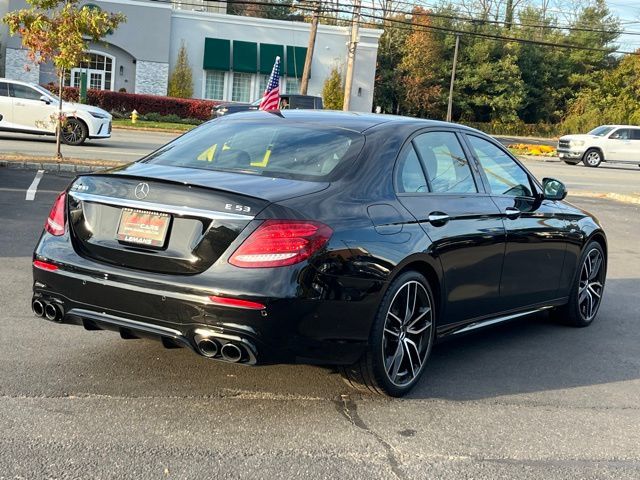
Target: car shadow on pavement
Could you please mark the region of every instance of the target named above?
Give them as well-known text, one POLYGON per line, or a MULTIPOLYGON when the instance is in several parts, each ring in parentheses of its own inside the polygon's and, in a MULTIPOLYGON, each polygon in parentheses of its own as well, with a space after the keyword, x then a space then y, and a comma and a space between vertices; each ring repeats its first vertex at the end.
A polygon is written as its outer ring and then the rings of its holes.
POLYGON ((575 328, 556 323, 546 312, 530 316, 458 338, 446 340, 435 346, 422 380, 410 394, 409 398, 438 398, 463 401, 603 384, 640 379, 640 334, 636 326, 640 318, 634 293, 640 283, 640 279, 609 279, 607 283, 604 300, 597 318, 589 328, 575 328))
MULTIPOLYGON (((633 300, 639 279, 613 279, 608 282, 602 309, 593 325, 582 329, 564 326, 552 321, 547 314, 534 315, 460 337, 444 341, 435 346, 424 376, 407 398, 467 401, 640 379, 640 332, 634 327, 639 319, 633 300)), ((74 326, 52 326, 48 333, 69 345, 60 349, 65 359, 57 358, 65 368, 59 372, 49 370, 47 377, 66 377, 66 388, 78 392, 132 396, 197 396, 214 397, 237 396, 249 392, 267 397, 334 398, 339 395, 354 393, 341 380, 335 369, 298 365, 285 365, 250 367, 226 364, 196 356, 188 350, 166 350, 156 341, 122 341, 112 332, 85 332, 74 326), (67 334, 74 336, 72 341, 67 340, 67 334)))

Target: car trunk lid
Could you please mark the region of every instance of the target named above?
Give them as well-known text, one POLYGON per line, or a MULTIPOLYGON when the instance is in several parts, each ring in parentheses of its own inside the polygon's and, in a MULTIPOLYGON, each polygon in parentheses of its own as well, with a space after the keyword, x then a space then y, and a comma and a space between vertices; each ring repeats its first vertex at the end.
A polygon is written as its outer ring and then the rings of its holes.
POLYGON ((107 174, 88 175, 77 178, 69 189, 69 222, 72 242, 79 255, 99 261, 132 269, 171 274, 196 274, 204 271, 216 262, 257 214, 273 201, 288 196, 293 196, 315 191, 322 186, 308 182, 287 181, 289 185, 256 176, 231 174, 214 175, 221 172, 209 172, 173 167, 135 170, 137 174, 145 173, 144 177, 131 175, 131 170, 123 169, 107 174), (269 190, 268 185, 276 187, 269 190))

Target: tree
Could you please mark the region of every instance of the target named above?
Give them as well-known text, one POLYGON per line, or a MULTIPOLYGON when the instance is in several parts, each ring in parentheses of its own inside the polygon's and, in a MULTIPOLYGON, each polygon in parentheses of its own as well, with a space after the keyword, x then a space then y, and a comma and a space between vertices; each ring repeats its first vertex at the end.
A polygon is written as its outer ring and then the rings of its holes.
POLYGON ((601 124, 640 124, 640 49, 635 54, 625 55, 616 68, 603 74, 596 85, 583 89, 571 103, 569 107, 568 114, 563 123, 563 130, 570 132, 586 132, 601 124))
POLYGON ((402 47, 403 57, 399 65, 402 76, 402 81, 404 88, 404 97, 402 101, 403 111, 411 115, 422 117, 442 117, 443 104, 442 99, 442 80, 438 78, 438 70, 436 66, 441 58, 441 52, 432 32, 428 30, 430 19, 427 11, 420 7, 415 7, 413 11, 412 28, 402 47))
POLYGON ((392 20, 403 20, 404 16, 395 16, 385 23, 384 32, 380 39, 379 43, 374 91, 374 106, 380 106, 382 111, 387 113, 400 114, 400 105, 404 97, 404 85, 402 81, 402 74, 399 67, 403 57, 402 47, 404 45, 408 30, 392 20))
POLYGON ((341 110, 343 105, 344 97, 344 86, 342 77, 337 67, 334 67, 324 83, 322 92, 324 108, 334 110, 341 110))
POLYGON ((121 13, 114 14, 106 12, 94 7, 78 5, 80 0, 26 0, 30 8, 12 11, 6 14, 2 19, 8 26, 11 35, 21 34, 23 45, 27 48, 29 59, 36 64, 52 61, 56 69, 60 99, 56 123, 56 157, 61 160, 60 139, 64 121, 62 110, 62 96, 64 73, 80 64, 85 59, 88 48, 88 39, 97 42, 127 18, 121 13))
POLYGON ((183 40, 180 48, 176 64, 169 80, 168 89, 168 95, 172 97, 185 98, 191 98, 193 95, 193 84, 192 71, 188 59, 188 54, 183 40))

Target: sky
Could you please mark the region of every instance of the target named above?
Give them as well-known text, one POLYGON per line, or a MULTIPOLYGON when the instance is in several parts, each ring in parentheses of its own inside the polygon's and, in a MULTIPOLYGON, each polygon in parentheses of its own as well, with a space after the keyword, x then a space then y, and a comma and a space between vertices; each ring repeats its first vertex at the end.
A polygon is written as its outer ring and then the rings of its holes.
POLYGON ((634 51, 640 48, 640 0, 612 0, 607 2, 611 11, 618 16, 621 22, 621 27, 623 30, 636 33, 635 35, 623 34, 618 41, 621 50, 634 51))

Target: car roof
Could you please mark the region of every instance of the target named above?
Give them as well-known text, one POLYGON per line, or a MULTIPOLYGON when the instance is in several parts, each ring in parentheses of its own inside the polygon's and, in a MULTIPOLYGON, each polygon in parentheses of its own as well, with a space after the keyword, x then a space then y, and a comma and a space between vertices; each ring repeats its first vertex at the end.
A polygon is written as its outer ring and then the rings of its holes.
POLYGON ((263 111, 255 111, 235 113, 231 116, 221 118, 227 121, 254 120, 265 119, 270 115, 274 115, 280 118, 295 120, 297 122, 314 123, 352 130, 361 133, 373 127, 385 124, 391 127, 410 126, 420 127, 441 126, 461 128, 470 131, 476 130, 457 124, 439 121, 392 115, 324 110, 293 109, 267 112, 263 111))
POLYGON ((10 79, 8 78, 4 78, 0 77, 0 81, 2 82, 18 84, 29 86, 35 86, 37 85, 31 82, 27 82, 19 80, 10 79))

